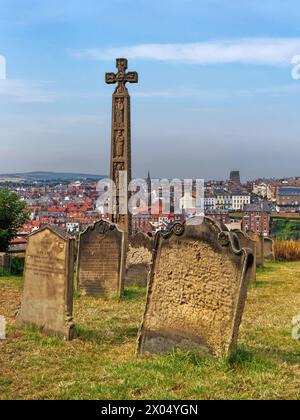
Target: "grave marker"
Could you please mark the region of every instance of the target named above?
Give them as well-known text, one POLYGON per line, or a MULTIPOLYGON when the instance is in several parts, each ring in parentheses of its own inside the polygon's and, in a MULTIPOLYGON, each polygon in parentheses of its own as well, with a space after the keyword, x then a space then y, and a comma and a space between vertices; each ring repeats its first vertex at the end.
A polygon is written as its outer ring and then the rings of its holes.
POLYGON ((11 272, 11 255, 7 253, 0 253, 0 273, 3 274, 10 274, 11 272))
POLYGON ((240 247, 243 248, 249 248, 252 250, 253 256, 253 263, 250 272, 250 281, 255 283, 256 279, 256 241, 243 232, 239 230, 234 230, 234 232, 238 237, 240 243, 240 247))
POLYGON ((275 256, 274 241, 273 239, 269 237, 265 237, 264 240, 264 259, 267 260, 271 261, 275 261, 275 256))
POLYGON ((126 238, 124 232, 119 229, 117 225, 102 220, 90 226, 80 235, 77 265, 77 287, 82 295, 91 296, 111 295, 116 294, 120 296, 123 294, 125 274, 125 254, 126 238))
POLYGON ((134 285, 147 286, 149 273, 150 271, 152 258, 153 240, 149 236, 142 232, 139 232, 130 238, 129 243, 129 248, 127 253, 126 266, 126 285, 134 285))
POLYGON ((29 236, 26 253, 24 277, 24 288, 20 311, 17 316, 17 325, 36 325, 44 333, 50 335, 56 335, 68 340, 73 338, 76 334, 72 316, 73 308, 73 282, 74 272, 73 257, 74 241, 63 232, 52 226, 47 226, 29 236))
POLYGON ((249 270, 253 262, 253 255, 249 249, 236 250, 230 233, 222 231, 219 226, 213 220, 206 217, 201 225, 194 226, 175 224, 170 234, 164 235, 160 233, 156 235, 154 249, 153 263, 151 268, 146 307, 138 341, 138 352, 164 353, 169 352, 176 348, 209 352, 216 355, 226 354, 236 348, 239 328, 245 304, 249 279, 249 270))

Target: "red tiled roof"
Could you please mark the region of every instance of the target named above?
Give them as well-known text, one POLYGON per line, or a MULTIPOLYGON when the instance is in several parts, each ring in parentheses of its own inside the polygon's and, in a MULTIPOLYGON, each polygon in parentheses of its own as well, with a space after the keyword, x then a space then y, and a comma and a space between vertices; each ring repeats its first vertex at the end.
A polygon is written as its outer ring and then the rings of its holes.
POLYGON ((66 211, 66 208, 64 207, 48 207, 47 210, 49 213, 52 212, 57 212, 62 213, 66 211))
POLYGON ((14 238, 11 242, 12 245, 25 244, 27 243, 27 239, 24 237, 16 237, 18 238, 14 238))

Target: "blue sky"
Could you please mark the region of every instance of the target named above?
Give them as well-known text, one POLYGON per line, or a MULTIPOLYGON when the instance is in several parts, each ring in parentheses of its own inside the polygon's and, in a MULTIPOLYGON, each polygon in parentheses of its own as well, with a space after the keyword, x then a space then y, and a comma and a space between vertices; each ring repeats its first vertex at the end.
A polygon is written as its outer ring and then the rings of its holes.
POLYGON ((299 105, 300 81, 291 77, 293 55, 300 54, 300 1, 216 0, 130 0, 64 0, 0 0, 0 55, 5 57, 7 65, 7 80, 0 80, 0 173, 33 170, 49 170, 109 173, 111 95, 114 87, 104 84, 104 72, 114 70, 116 56, 128 56, 130 70, 138 70, 140 78, 139 84, 129 86, 132 97, 132 124, 133 170, 136 177, 145 177, 149 168, 154 177, 227 178, 230 169, 240 169, 244 179, 265 176, 299 175, 300 131, 299 105))

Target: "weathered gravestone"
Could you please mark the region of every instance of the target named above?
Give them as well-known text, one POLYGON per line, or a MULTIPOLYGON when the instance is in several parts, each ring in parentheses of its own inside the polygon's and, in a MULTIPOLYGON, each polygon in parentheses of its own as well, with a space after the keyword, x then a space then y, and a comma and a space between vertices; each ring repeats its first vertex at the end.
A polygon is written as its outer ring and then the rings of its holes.
POLYGON ((150 270, 152 258, 153 240, 152 238, 142 232, 139 232, 130 238, 129 243, 129 248, 127 252, 126 265, 126 276, 125 281, 126 285, 135 285, 146 286, 148 282, 148 277, 150 270))
POLYGON ((88 228, 80 235, 78 256, 77 269, 77 285, 78 289, 82 295, 91 296, 111 295, 116 294, 120 296, 123 294, 125 275, 126 239, 124 232, 120 230, 116 224, 101 220, 88 228))
POLYGON ((274 241, 273 239, 269 237, 265 237, 264 240, 264 259, 271 261, 275 261, 275 256, 274 241))
POLYGON ((252 239, 256 241, 256 264, 257 268, 260 268, 264 266, 264 237, 263 235, 258 233, 248 232, 248 236, 252 239))
POLYGON ((237 236, 239 240, 240 246, 242 248, 249 248, 252 250, 253 256, 253 263, 250 272, 250 281, 255 283, 256 279, 256 241, 252 239, 245 233, 239 230, 234 230, 234 232, 237 236))
POLYGON ((17 325, 36 325, 45 334, 58 336, 68 340, 73 338, 76 334, 72 316, 73 308, 73 281, 74 274, 73 255, 74 241, 63 232, 51 226, 47 226, 29 236, 26 253, 24 277, 24 288, 20 311, 17 316, 17 325))
POLYGON ((237 342, 239 329, 245 304, 249 279, 248 272, 253 262, 253 257, 251 251, 246 249, 238 250, 234 247, 230 233, 221 231, 218 225, 211 219, 205 218, 202 224, 195 226, 176 224, 169 235, 156 234, 153 261, 151 269, 146 307, 138 341, 138 352, 166 353, 176 348, 204 351, 216 355, 220 355, 235 349, 237 342))
POLYGON ((6 253, 0 253, 0 274, 6 273, 10 273, 11 271, 11 255, 6 253))

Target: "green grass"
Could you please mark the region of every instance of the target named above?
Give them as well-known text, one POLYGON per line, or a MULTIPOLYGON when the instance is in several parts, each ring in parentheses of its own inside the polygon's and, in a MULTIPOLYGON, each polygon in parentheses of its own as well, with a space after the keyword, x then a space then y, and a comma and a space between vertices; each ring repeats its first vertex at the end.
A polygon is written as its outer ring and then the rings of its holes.
POLYGON ((0 277, 0 314, 8 318, 8 340, 0 344, 0 399, 300 399, 300 343, 291 339, 291 319, 300 313, 300 263, 267 263, 265 268, 258 271, 258 282, 250 288, 240 335, 238 351, 229 357, 218 360, 188 352, 175 352, 167 356, 144 356, 137 358, 135 354, 137 334, 143 312, 145 300, 145 289, 137 287, 126 289, 124 300, 76 297, 74 304, 74 317, 80 336, 75 341, 65 342, 57 338, 43 336, 33 327, 22 330, 14 325, 14 315, 20 299, 21 278, 0 277))

